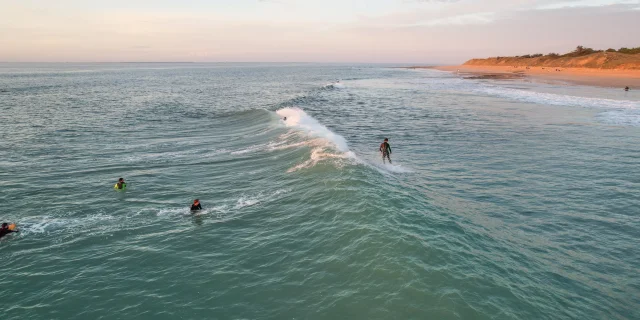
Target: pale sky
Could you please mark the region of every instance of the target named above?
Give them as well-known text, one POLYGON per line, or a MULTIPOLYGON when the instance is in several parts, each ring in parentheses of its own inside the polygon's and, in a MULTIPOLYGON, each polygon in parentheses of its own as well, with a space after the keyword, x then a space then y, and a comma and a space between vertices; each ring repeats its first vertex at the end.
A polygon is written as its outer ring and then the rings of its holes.
POLYGON ((517 55, 531 53, 567 52, 580 45, 601 49, 640 46, 640 0, 323 0, 79 0, 0 0, 0 62, 108 62, 131 61, 258 62, 378 62, 401 63, 460 63, 470 58, 503 55, 517 55))

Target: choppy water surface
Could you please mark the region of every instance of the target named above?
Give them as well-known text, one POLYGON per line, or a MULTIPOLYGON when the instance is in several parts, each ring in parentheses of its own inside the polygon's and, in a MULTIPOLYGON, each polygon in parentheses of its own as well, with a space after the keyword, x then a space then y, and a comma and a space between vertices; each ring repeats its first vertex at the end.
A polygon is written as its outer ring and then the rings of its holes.
POLYGON ((594 319, 640 319, 640 221, 640 95, 632 91, 520 82, 488 82, 460 79, 448 73, 387 68, 383 66, 219 64, 4 65, 0 65, 0 220, 17 222, 23 232, 0 239, 0 300, 4 319, 594 319), (377 149, 384 136, 391 138, 393 165, 382 165, 377 149), (192 216, 187 207, 194 198, 200 198, 205 210, 192 216), (128 180, 128 190, 118 193, 111 188, 120 175, 128 180))

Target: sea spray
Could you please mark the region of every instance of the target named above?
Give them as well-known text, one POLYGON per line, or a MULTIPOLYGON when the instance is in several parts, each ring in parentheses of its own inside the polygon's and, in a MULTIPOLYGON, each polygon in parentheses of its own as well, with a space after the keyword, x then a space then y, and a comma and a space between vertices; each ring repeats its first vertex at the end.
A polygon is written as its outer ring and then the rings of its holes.
POLYGON ((293 127, 298 128, 308 133, 309 135, 325 139, 329 141, 341 152, 348 152, 349 150, 347 142, 342 136, 336 134, 320 123, 314 118, 305 113, 301 108, 283 108, 275 112, 281 117, 286 118, 285 123, 287 127, 293 127))
MULTIPOLYGON (((288 172, 296 171, 300 169, 313 167, 321 161, 332 158, 337 166, 342 166, 340 159, 356 159, 355 154, 349 150, 347 142, 345 138, 333 132, 314 118, 305 113, 301 108, 285 108, 277 111, 276 113, 283 118, 286 126, 296 130, 306 135, 306 139, 301 142, 296 142, 289 144, 279 144, 273 147, 273 149, 281 149, 294 147, 307 146, 312 148, 309 159, 290 168, 288 172)), ((284 137, 291 137, 290 133, 286 133, 284 137)))

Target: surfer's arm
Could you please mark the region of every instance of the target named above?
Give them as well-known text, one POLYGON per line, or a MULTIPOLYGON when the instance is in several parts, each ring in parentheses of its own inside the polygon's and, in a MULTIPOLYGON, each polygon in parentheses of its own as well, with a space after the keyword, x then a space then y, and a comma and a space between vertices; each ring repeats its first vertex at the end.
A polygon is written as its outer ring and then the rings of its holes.
POLYGON ((392 152, 390 145, 387 145, 387 149, 389 154, 393 153, 392 152))

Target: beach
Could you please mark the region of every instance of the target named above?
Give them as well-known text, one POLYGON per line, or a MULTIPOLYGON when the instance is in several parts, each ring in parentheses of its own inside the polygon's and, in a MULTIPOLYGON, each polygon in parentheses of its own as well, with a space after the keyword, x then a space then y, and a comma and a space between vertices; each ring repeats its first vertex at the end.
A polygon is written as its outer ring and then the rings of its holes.
POLYGON ((594 86, 607 87, 616 87, 623 88, 628 85, 631 89, 640 90, 640 70, 618 70, 604 69, 582 68, 575 68, 531 67, 528 69, 522 66, 518 67, 504 66, 484 66, 459 65, 455 66, 417 67, 411 68, 429 68, 443 71, 458 72, 462 77, 489 78, 529 78, 537 81, 558 84, 567 83, 594 86))

